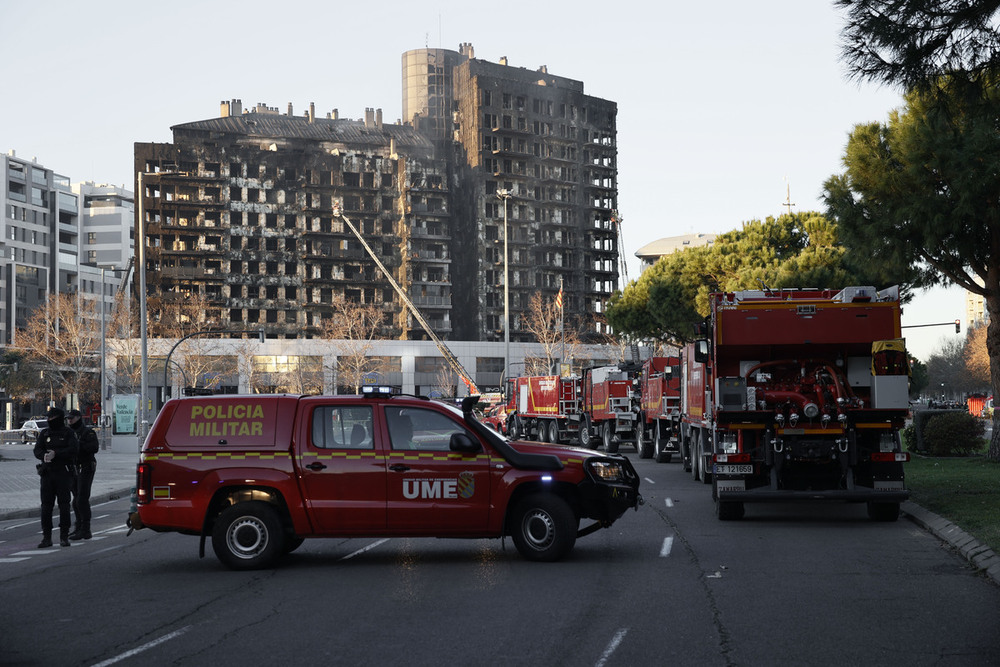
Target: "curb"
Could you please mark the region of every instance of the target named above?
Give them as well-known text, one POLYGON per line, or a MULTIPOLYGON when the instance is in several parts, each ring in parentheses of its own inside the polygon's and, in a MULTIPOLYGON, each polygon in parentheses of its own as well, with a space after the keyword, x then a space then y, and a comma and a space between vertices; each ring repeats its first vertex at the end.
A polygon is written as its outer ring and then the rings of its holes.
POLYGON ((912 502, 908 501, 901 504, 901 511, 915 523, 943 541, 957 551, 977 570, 983 573, 996 584, 1000 585, 1000 556, 954 524, 912 502))
MULTIPOLYGON (((28 518, 37 519, 40 517, 40 507, 33 507, 25 509, 14 510, 4 513, 0 512, 0 521, 22 519, 28 518)), ((115 490, 92 496, 90 502, 92 506, 101 503, 119 499, 123 497, 127 497, 131 494, 132 488, 131 486, 127 488, 115 490)), ((54 514, 58 519, 58 508, 56 508, 54 514)))

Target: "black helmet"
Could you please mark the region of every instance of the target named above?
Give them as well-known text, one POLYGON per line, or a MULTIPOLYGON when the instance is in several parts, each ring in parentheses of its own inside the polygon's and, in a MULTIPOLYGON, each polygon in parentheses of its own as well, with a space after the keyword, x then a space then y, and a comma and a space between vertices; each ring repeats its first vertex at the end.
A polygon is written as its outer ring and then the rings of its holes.
POLYGON ((82 413, 78 410, 77 409, 73 409, 68 412, 66 416, 69 418, 74 418, 74 417, 78 418, 82 417, 82 413))
POLYGON ((51 407, 48 411, 46 416, 48 420, 60 419, 65 418, 66 414, 62 408, 56 407, 51 407))

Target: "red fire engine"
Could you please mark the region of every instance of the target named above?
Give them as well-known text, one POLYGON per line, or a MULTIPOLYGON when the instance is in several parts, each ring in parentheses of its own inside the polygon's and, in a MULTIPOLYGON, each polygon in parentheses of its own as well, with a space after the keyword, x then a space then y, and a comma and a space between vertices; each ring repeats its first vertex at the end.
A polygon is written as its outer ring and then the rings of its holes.
POLYGON ((510 439, 533 438, 541 442, 561 443, 576 438, 580 422, 580 379, 550 375, 546 376, 525 376, 508 379, 506 389, 507 433, 510 439))
POLYGON ((579 436, 580 446, 594 448, 602 443, 607 453, 616 453, 621 442, 635 443, 638 406, 636 400, 637 394, 633 382, 632 374, 626 365, 619 365, 585 369, 581 383, 581 413, 579 436))
POLYGON ((897 287, 879 292, 872 287, 847 287, 840 291, 809 289, 753 290, 712 294, 708 337, 689 346, 684 356, 685 385, 682 400, 682 450, 695 478, 712 485, 719 519, 741 519, 746 501, 835 500, 866 503, 871 519, 894 521, 909 492, 904 489, 903 464, 910 456, 902 451, 899 433, 908 412, 908 367, 900 326, 900 307, 897 287))
POLYGON ((640 401, 639 426, 636 430, 637 449, 641 458, 653 458, 658 462, 670 462, 674 454, 680 452, 681 360, 677 355, 667 357, 652 357, 643 363, 640 375, 640 401))

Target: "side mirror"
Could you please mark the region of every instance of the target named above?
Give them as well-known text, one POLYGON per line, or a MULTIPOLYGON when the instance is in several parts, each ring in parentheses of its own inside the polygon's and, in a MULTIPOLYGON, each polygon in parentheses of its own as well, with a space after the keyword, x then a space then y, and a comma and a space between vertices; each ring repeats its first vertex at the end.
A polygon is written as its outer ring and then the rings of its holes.
POLYGON ((463 453, 477 453, 481 451, 481 445, 466 434, 460 432, 451 434, 449 445, 451 451, 463 453))
POLYGON ((694 347, 694 360, 698 363, 707 363, 710 359, 709 341, 705 339, 700 339, 695 342, 694 347))

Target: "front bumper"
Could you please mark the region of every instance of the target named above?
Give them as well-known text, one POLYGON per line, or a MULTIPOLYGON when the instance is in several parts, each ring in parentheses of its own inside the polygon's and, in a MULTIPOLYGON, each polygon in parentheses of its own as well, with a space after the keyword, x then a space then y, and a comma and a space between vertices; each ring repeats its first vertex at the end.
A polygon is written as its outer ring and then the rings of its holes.
MULTIPOLYGON (((906 501, 911 493, 905 489, 882 490, 869 487, 857 487, 853 489, 809 490, 786 490, 763 487, 751 489, 726 488, 717 486, 715 494, 719 501, 728 502, 803 502, 816 501, 849 502, 876 502, 897 503, 906 501)), ((723 480, 716 484, 724 484, 723 480)))
POLYGON ((639 491, 640 480, 630 461, 621 455, 613 457, 602 457, 612 459, 622 466, 624 480, 614 482, 595 479, 591 477, 579 484, 581 518, 595 519, 605 525, 610 525, 629 509, 637 508, 643 501, 639 491))

